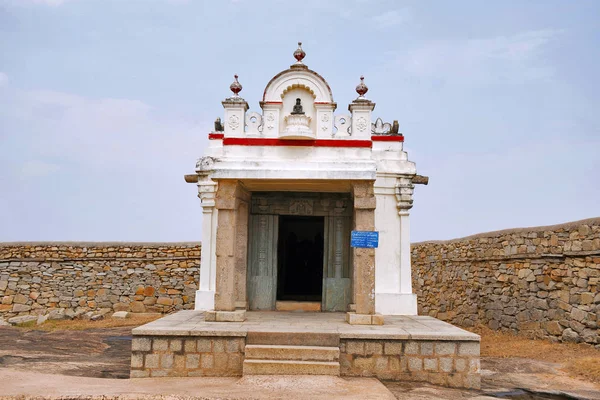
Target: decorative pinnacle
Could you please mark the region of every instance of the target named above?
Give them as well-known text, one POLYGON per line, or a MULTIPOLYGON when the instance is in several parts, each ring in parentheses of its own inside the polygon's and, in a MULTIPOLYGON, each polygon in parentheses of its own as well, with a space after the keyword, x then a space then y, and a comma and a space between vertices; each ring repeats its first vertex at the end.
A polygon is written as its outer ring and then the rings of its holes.
POLYGON ((368 88, 364 82, 364 76, 361 76, 360 79, 361 82, 357 85, 355 91, 359 94, 359 98, 363 99, 365 98, 365 94, 368 92, 368 88))
POLYGON ((234 81, 230 86, 230 90, 234 93, 234 97, 238 97, 239 92, 242 90, 242 85, 239 83, 237 74, 234 75, 235 80, 234 81))
POLYGON ((302 61, 306 55, 301 46, 302 44, 302 42, 298 42, 298 48, 293 54, 294 57, 297 61, 296 65, 297 64, 303 64, 302 61))

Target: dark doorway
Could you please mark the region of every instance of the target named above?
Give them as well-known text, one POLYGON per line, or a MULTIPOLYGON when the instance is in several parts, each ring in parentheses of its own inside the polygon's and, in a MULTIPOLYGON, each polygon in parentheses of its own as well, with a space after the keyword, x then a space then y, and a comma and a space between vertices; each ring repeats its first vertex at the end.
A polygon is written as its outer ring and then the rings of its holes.
POLYGON ((322 297, 323 263, 324 233, 324 217, 292 216, 280 216, 279 231, 277 300, 304 301, 321 301, 322 297))

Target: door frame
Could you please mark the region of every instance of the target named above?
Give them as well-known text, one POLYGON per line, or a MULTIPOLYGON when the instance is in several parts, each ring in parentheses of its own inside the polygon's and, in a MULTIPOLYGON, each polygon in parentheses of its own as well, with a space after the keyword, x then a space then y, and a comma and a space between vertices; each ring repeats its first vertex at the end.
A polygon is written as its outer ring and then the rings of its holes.
POLYGON ((351 193, 293 192, 285 192, 272 191, 268 192, 252 192, 248 228, 247 303, 250 310, 256 309, 257 299, 251 299, 255 294, 258 285, 272 291, 272 304, 270 309, 274 311, 277 297, 277 283, 279 216, 315 216, 324 217, 324 232, 323 267, 321 309, 325 311, 347 311, 347 305, 352 302, 352 252, 350 248, 350 228, 352 224, 353 212, 353 202, 351 193), (268 259, 274 263, 275 268, 270 271, 274 283, 270 288, 267 278, 263 279, 262 285, 256 283, 261 279, 256 279, 251 282, 252 274, 255 270, 257 260, 257 251, 266 252, 275 256, 268 259), (257 235, 253 235, 258 220, 260 215, 263 220, 268 216, 273 219, 273 226, 270 230, 270 235, 276 234, 274 241, 271 235, 270 248, 260 250, 257 235), (328 287, 343 288, 344 294, 337 296, 338 300, 342 297, 344 306, 340 306, 340 301, 326 302, 332 296, 328 291, 328 287), (338 238, 333 240, 336 245, 331 245, 328 224, 338 226, 334 230, 338 238), (341 247, 342 255, 332 267, 330 264, 337 248, 338 254, 341 247), (339 305, 334 307, 328 306, 334 303, 339 305), (340 220, 343 221, 341 229, 339 225, 340 220))

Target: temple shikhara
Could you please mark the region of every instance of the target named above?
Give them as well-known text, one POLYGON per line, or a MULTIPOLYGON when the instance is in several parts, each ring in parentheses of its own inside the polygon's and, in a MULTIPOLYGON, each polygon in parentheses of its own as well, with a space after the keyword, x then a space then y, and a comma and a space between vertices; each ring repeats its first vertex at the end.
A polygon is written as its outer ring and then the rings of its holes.
POLYGON ((304 63, 306 55, 299 42, 293 65, 274 76, 267 84, 259 104, 262 112, 251 112, 242 92, 243 79, 236 75, 230 87, 232 94, 221 102, 225 113, 216 120, 205 154, 198 160, 194 174, 184 176, 187 182, 197 184, 203 215, 200 278, 193 311, 182 311, 133 330, 132 377, 161 376, 240 376, 244 374, 320 374, 354 376, 374 376, 384 379, 425 381, 459 387, 479 387, 479 337, 429 316, 417 316, 417 299, 412 289, 409 216, 415 184, 427 184, 428 178, 419 175, 403 149, 404 139, 396 121, 389 123, 373 116, 376 103, 370 99, 364 77, 357 78, 357 97, 340 113, 328 82, 304 63))
POLYGON ((203 245, 200 284, 196 299, 196 309, 209 311, 209 317, 219 321, 244 320, 245 310, 290 310, 295 309, 348 312, 348 322, 352 324, 383 324, 383 315, 417 315, 417 302, 411 286, 409 219, 416 169, 403 150, 404 136, 398 132, 398 126, 372 117, 375 103, 367 97, 368 89, 362 77, 356 89, 357 97, 348 106, 348 112, 336 113, 337 106, 331 88, 324 78, 304 64, 305 53, 299 45, 294 55, 297 61, 287 69, 274 76, 266 85, 260 104, 262 112, 248 112, 248 104, 240 94, 242 88, 237 75, 230 88, 234 95, 223 100, 224 118, 216 120, 215 131, 209 134, 210 148, 197 164, 196 175, 204 218, 202 230, 203 245), (351 247, 351 231, 378 232, 378 248, 351 247))

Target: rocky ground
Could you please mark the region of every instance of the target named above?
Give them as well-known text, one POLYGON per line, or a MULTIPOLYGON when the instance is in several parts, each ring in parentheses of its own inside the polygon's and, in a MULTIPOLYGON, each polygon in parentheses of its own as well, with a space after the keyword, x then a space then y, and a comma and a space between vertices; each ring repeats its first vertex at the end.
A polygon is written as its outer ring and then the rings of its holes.
POLYGON ((478 399, 498 397, 517 399, 565 399, 571 397, 543 395, 519 394, 515 390, 519 388, 536 391, 569 393, 577 398, 600 399, 600 387, 592 383, 571 377, 561 370, 561 364, 527 358, 482 357, 482 391, 455 390, 422 384, 383 382, 368 378, 296 377, 197 378, 160 378, 133 380, 128 379, 131 336, 131 327, 44 331, 0 326, 0 397, 21 398, 59 398, 63 399, 88 398, 208 398, 213 399, 314 398, 397 399, 478 399))

